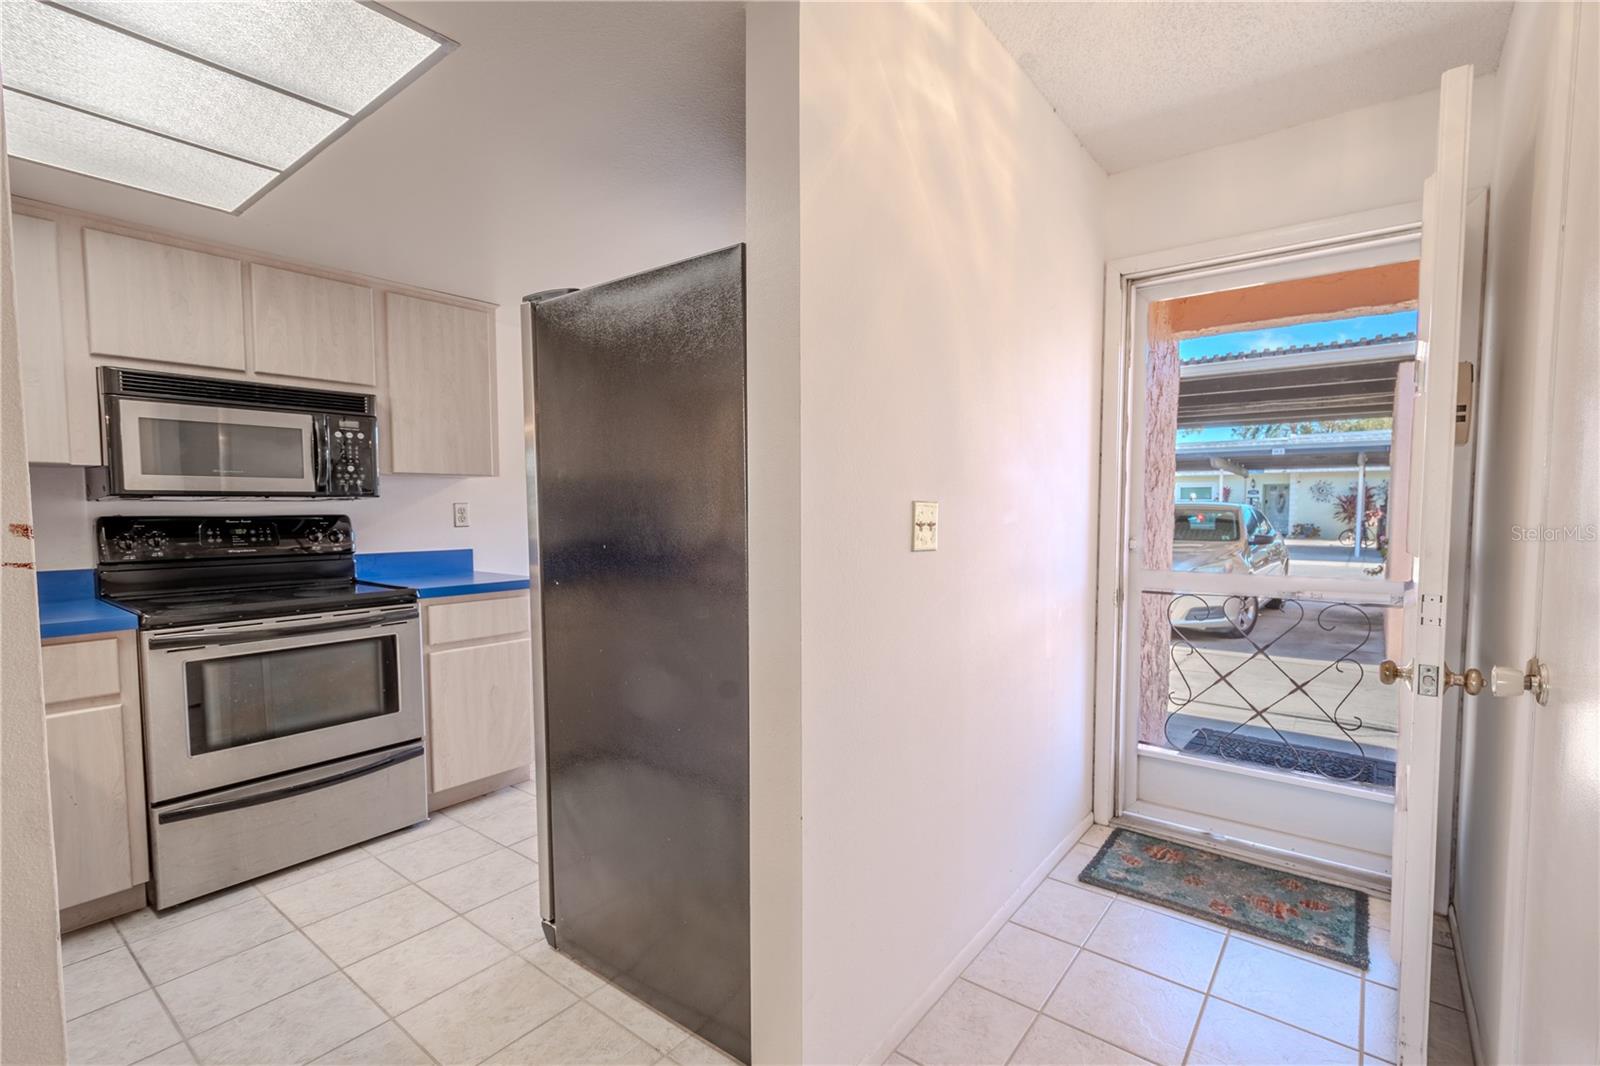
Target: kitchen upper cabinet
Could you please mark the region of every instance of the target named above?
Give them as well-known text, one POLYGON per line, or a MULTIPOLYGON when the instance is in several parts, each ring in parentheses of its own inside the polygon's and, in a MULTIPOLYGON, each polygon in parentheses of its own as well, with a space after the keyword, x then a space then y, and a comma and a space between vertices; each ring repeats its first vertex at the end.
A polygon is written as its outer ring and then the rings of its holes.
POLYGON ((46 736, 59 907, 63 910, 125 892, 149 880, 139 687, 133 635, 126 633, 49 642, 42 649, 46 736))
POLYGON ((83 231, 87 297, 89 348, 94 355, 178 364, 193 368, 245 369, 245 328, 243 294, 243 265, 240 260, 87 228, 83 231))
POLYGON ((388 393, 390 468, 393 473, 492 475, 496 470, 496 390, 492 316, 488 311, 390 292, 386 297, 386 350, 388 393))
POLYGON ((373 311, 373 291, 370 287, 260 264, 250 264, 250 301, 254 359, 255 372, 315 380, 372 386, 376 380, 376 352, 373 311))
POLYGON ((73 461, 69 428, 66 344, 62 308, 58 225, 53 221, 18 214, 13 216, 13 251, 15 306, 27 455, 30 462, 67 464, 73 461))
POLYGON ((428 697, 430 792, 440 793, 528 766, 532 757, 533 691, 529 592, 515 592, 427 602, 424 617, 425 663, 428 697))

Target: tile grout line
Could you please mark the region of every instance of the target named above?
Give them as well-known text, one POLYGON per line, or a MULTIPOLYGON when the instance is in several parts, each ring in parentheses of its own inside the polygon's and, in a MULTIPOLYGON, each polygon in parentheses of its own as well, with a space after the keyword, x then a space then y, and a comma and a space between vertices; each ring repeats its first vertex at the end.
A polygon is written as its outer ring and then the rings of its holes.
MULTIPOLYGON (((373 999, 361 985, 346 973, 344 968, 329 957, 319 944, 304 932, 305 927, 291 917, 272 899, 267 891, 263 891, 259 886, 258 879, 247 883, 254 891, 254 895, 247 895, 242 899, 219 909, 178 924, 171 927, 171 929, 178 929, 216 914, 221 914, 251 902, 255 899, 263 899, 281 917, 290 925, 289 931, 280 934, 258 944, 254 944, 239 950, 205 965, 175 976, 168 981, 174 981, 198 972, 210 966, 233 959, 255 948, 293 934, 300 934, 330 965, 334 966, 334 971, 345 977, 355 987, 384 1014, 386 1021, 392 1021, 410 1038, 410 1032, 400 1023, 397 1017, 389 1013, 387 1009, 373 999)), ((178 1023, 169 1006, 160 992, 158 984, 152 980, 144 965, 133 950, 133 941, 129 940, 124 930, 116 922, 116 918, 107 919, 121 942, 121 946, 126 950, 134 962, 141 976, 146 983, 146 988, 139 991, 102 1005, 93 1011, 85 1012, 85 1016, 135 997, 146 991, 153 992, 157 1003, 161 1006, 163 1013, 172 1025, 174 1030, 180 1037, 179 1043, 182 1043, 192 1056, 198 1061, 200 1057, 195 1053, 189 1037, 178 1023)), ((320 980, 332 974, 323 974, 294 988, 253 1006, 198 1033, 193 1034, 198 1037, 210 1032, 243 1016, 279 1000, 320 980)), ((359 849, 366 857, 377 860, 383 866, 402 878, 407 884, 393 890, 393 892, 399 892, 405 887, 415 885, 430 898, 437 899, 434 895, 404 873, 383 861, 379 855, 375 855, 367 850, 365 843, 352 845, 347 851, 359 849)), ((491 934, 488 933, 466 918, 465 914, 457 910, 442 900, 437 901, 451 912, 453 918, 458 917, 466 921, 475 928, 479 929, 504 946, 511 952, 511 957, 521 957, 520 952, 505 945, 491 934)), ((309 877, 280 886, 272 891, 278 891, 299 885, 316 878, 337 872, 346 866, 353 865, 362 859, 357 859, 350 863, 346 863, 322 874, 316 874, 309 877)), ((337 916, 374 900, 383 898, 393 893, 385 893, 381 895, 324 916, 316 920, 319 921, 337 916)), ((506 845, 502 844, 473 829, 475 834, 489 841, 497 848, 511 853, 521 858, 526 858, 506 845)), ((568 991, 576 994, 574 990, 568 987, 557 978, 529 960, 523 959, 546 976, 568 991)), ((434 995, 442 994, 447 991, 483 972, 483 970, 479 970, 444 989, 442 989, 434 995)), ((113 946, 107 950, 77 961, 80 962, 106 954, 116 950, 113 946)), ((349 1039, 355 1040, 379 1027, 386 1023, 381 1023, 349 1039)), ((453 816, 447 816, 449 820, 461 827, 472 828, 453 816)), ((434 1056, 419 1044, 419 1048, 435 1062, 439 1061, 434 1056)), ((459 863, 435 872, 444 873, 465 863, 459 863)), ((143 937, 139 940, 151 939, 162 932, 166 932, 171 930, 162 930, 147 937, 143 937)), ((497 897, 493 900, 485 901, 484 906, 511 893, 507 892, 497 897)), ((307 861, 315 863, 326 856, 319 856, 307 861)), ((405 939, 410 940, 428 930, 424 930, 405 939)), ((484 856, 480 855, 464 861, 467 862, 473 861, 484 856)), ((156 1051, 160 1051, 177 1045, 166 1045, 156 1051)), ((334 1050, 350 1041, 342 1041, 336 1048, 328 1050, 334 1050)), ((585 1001, 586 997, 579 995, 577 1000, 585 1001)), ((527 886, 523 885, 509 891, 514 891, 527 886)), ((674 1045, 674 1049, 681 1047, 681 1043, 674 1045)), ((329 854, 341 854, 341 852, 333 852, 329 854)), ((485 856, 493 852, 484 852, 485 856)), ((369 955, 362 959, 373 957, 369 955)), ((406 943, 404 940, 397 943, 406 943)), ((388 950, 388 947, 380 950, 388 950)), ((380 952, 374 952, 373 956, 380 952)), ((389 947, 399 946, 396 944, 389 947)), ((314 922, 306 924, 317 924, 314 922)), ((434 926, 429 929, 438 927, 434 926)))
MULTIPOLYGON (((320 954, 334 967, 334 972, 344 977, 348 981, 370 1002, 385 1016, 385 1022, 389 1021, 393 1021, 398 1025, 398 1020, 391 1015, 383 1005, 378 1003, 359 983, 350 978, 338 964, 332 960, 312 938, 306 936, 302 927, 279 908, 274 901, 267 897, 269 902, 285 920, 289 922, 292 928, 292 932, 301 936, 320 954)), ((245 1016, 282 999, 296 992, 333 974, 323 974, 312 980, 300 985, 281 994, 254 1006, 216 1025, 209 1028, 197 1036, 214 1031, 222 1026, 245 1016)), ((352 1040, 357 1039, 361 1036, 372 1031, 386 1023, 380 1023, 350 1038, 352 1040)), ((349 1042, 350 1041, 346 1040, 341 1042, 333 1048, 328 1049, 318 1055, 326 1054, 349 1042)), ((424 1047, 423 1052, 428 1055, 433 1062, 437 1063, 437 1060, 424 1047)), ((235 957, 241 952, 229 957, 235 957)), ((266 893, 261 894, 266 898, 266 893)), ((402 1031, 405 1031, 402 1026, 402 1031)))
MULTIPOLYGON (((266 899, 269 905, 277 913, 289 924, 290 930, 261 943, 265 944, 295 934, 299 934, 333 967, 333 971, 343 976, 380 1010, 384 1017, 384 1021, 342 1042, 329 1051, 335 1050, 354 1040, 358 1039, 382 1027, 390 1022, 394 1022, 397 1028, 415 1043, 415 1037, 400 1021, 398 1017, 390 1013, 388 1009, 374 1000, 346 971, 345 967, 335 962, 319 944, 304 932, 310 926, 348 912, 356 908, 402 891, 407 887, 415 886, 420 890, 430 899, 434 899, 449 912, 452 918, 461 918, 474 928, 484 933, 510 953, 507 958, 517 958, 530 965, 538 972, 574 997, 574 1002, 561 1010, 555 1015, 524 1033, 519 1034, 504 1046, 509 1047, 511 1043, 515 1043, 580 1003, 588 1004, 602 1015, 659 1055, 670 1057, 674 1053, 680 1050, 686 1045, 699 1040, 693 1033, 687 1030, 671 1019, 661 1015, 645 1004, 631 996, 629 998, 645 1007, 651 1014, 661 1018, 675 1029, 680 1037, 664 1052, 654 1043, 630 1028, 627 1023, 613 1016, 601 1006, 590 1002, 590 997, 597 994, 606 989, 614 989, 625 996, 629 995, 598 975, 593 975, 600 983, 599 987, 593 989, 586 994, 568 985, 559 977, 532 960, 526 958, 522 953, 537 945, 538 939, 518 949, 488 930, 479 926, 468 917, 466 911, 462 911, 430 892, 417 881, 384 861, 380 855, 375 855, 369 851, 362 845, 353 845, 352 848, 359 848, 366 857, 378 860, 381 865, 397 874, 404 880, 406 884, 368 900, 362 901, 351 906, 320 917, 312 922, 302 923, 289 916, 266 891, 261 890, 255 881, 249 883, 255 890, 255 895, 212 913, 221 913, 247 902, 254 898, 261 898, 266 899)), ((181 1027, 177 1025, 176 1020, 154 982, 151 981, 143 966, 132 953, 131 946, 122 930, 113 925, 113 929, 136 963, 147 987, 141 991, 151 991, 156 993, 156 1000, 180 1037, 180 1041, 190 1053, 194 1057, 198 1060, 199 1056, 194 1054, 193 1048, 181 1027)), ((281 994, 252 1007, 218 1023, 195 1035, 199 1036, 210 1032, 287 996, 331 975, 331 973, 321 975, 281 994)), ((425 1002, 446 993, 482 973, 490 967, 485 967, 434 993, 422 1002, 425 1002)), ((281 886, 276 891, 289 888, 321 876, 325 876, 362 860, 357 859, 326 872, 281 886)), ((525 884, 516 886, 503 893, 476 905, 468 910, 474 910, 502 899, 529 886, 525 884)), ((389 945, 377 952, 373 952, 353 962, 362 961, 391 948, 398 946, 439 926, 435 925, 430 927, 402 940, 393 945, 389 945)), ((503 844, 478 832, 478 836, 484 836, 499 850, 505 851, 525 860, 528 858, 508 845, 503 844)), ((261 945, 257 944, 242 949, 212 963, 208 963, 207 966, 213 965, 233 959, 261 945)), ((480 855, 435 872, 429 877, 441 874, 484 856, 480 855)), ((418 1044, 419 1049, 432 1061, 437 1062, 437 1058, 424 1047, 418 1044)), ((203 966, 184 974, 178 975, 172 981, 207 968, 203 966)), ((92 958, 116 950, 114 947, 88 958, 92 958)), ((488 1054, 492 1055, 504 1050, 503 1047, 488 1054)), ((498 965, 503 959, 489 965, 498 965)), ((592 973, 584 967, 584 973, 592 973)), ((465 825, 458 820, 457 825, 465 825)), ((485 856, 494 852, 485 852, 485 856)), ((182 925, 191 924, 185 921, 182 925)), ((446 924, 442 921, 439 925, 446 924)), ((195 921, 201 920, 196 917, 195 921)), ((176 1045, 166 1045, 170 1047, 176 1045)))
POLYGON ((1226 931, 1205 990, 1202 994, 1201 1008, 1197 1015, 1182 1056, 1181 1062, 1187 1064, 1193 1053, 1194 1044, 1198 1036, 1198 1031, 1206 1012, 1206 1008, 1213 998, 1212 992, 1229 944, 1232 936, 1232 930, 1226 931))
MULTIPOLYGON (((114 924, 116 920, 112 919, 113 929, 122 940, 125 948, 147 983, 148 989, 154 996, 158 1004, 180 1038, 180 1042, 194 1059, 198 1062, 200 1057, 195 1054, 187 1035, 150 977, 142 962, 134 952, 131 943, 121 929, 114 924)), ((221 912, 232 908, 222 908, 221 912)))

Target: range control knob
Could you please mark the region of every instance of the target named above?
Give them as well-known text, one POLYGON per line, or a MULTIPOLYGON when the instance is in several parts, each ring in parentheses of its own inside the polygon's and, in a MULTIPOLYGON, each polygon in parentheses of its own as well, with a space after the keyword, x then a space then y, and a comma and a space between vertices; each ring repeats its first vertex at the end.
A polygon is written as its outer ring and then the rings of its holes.
POLYGON ((147 534, 144 539, 144 547, 151 552, 159 552, 164 550, 167 544, 169 539, 167 535, 158 531, 147 534))
POLYGON ((131 533, 122 533, 113 537, 111 543, 113 547, 119 551, 126 553, 132 553, 138 545, 131 533))
POLYGON ((344 530, 336 527, 330 530, 327 534, 327 539, 333 543, 342 543, 346 538, 346 534, 344 530))
POLYGON ((324 534, 324 530, 320 527, 312 526, 305 534, 306 540, 312 543, 317 543, 323 540, 324 534))

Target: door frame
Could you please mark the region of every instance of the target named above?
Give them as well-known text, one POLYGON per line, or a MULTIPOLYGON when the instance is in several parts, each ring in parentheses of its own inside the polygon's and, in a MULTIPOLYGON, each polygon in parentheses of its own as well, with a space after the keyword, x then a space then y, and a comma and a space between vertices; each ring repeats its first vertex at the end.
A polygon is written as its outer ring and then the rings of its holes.
MULTIPOLYGON (((1098 500, 1094 733, 1093 744, 1093 817, 1096 824, 1110 824, 1117 816, 1120 758, 1119 703, 1125 651, 1121 623, 1124 545, 1131 532, 1123 479, 1134 423, 1125 410, 1131 390, 1134 284, 1170 275, 1227 267, 1271 257, 1320 255, 1350 243, 1421 232, 1423 212, 1420 199, 1408 203, 1108 260, 1105 272, 1102 367, 1101 430, 1098 500)), ((1474 411, 1480 384, 1482 295, 1488 192, 1476 187, 1468 192, 1465 297, 1461 362, 1473 365, 1474 411)), ((1446 709, 1441 772, 1441 815, 1437 846, 1436 913, 1445 911, 1453 883, 1461 702, 1457 689, 1446 709)), ((1475 441, 1470 441, 1457 465, 1453 505, 1460 548, 1469 543, 1476 468, 1475 441)), ((1456 661, 1465 648, 1469 552, 1453 551, 1450 589, 1460 589, 1447 620, 1456 661)), ((1470 431, 1476 436, 1476 417, 1470 431)))

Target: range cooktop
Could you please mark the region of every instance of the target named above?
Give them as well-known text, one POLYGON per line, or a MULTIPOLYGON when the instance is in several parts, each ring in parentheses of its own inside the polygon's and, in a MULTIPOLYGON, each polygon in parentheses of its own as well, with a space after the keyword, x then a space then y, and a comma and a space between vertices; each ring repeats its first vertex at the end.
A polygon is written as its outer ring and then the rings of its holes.
POLYGON ((139 615, 141 628, 207 624, 365 608, 415 602, 416 590, 359 580, 355 577, 353 535, 346 516, 265 516, 245 518, 158 516, 143 517, 107 516, 96 523, 100 557, 97 580, 100 597, 139 615))

